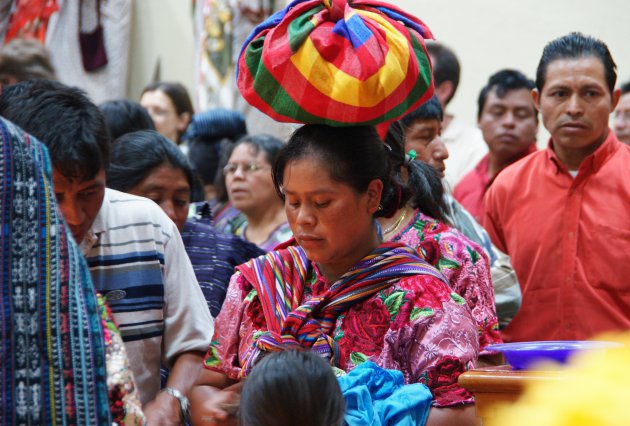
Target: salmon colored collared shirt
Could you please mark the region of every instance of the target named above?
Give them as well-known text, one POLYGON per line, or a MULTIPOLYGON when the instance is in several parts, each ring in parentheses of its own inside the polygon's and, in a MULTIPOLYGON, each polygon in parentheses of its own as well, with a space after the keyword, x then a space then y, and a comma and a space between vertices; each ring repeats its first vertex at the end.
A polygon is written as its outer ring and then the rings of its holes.
POLYGON ((552 140, 547 149, 530 155, 504 170, 493 183, 486 196, 486 207, 483 223, 495 245, 510 256, 522 288, 523 303, 520 311, 504 331, 505 341, 558 340, 587 339, 603 331, 630 329, 630 147, 619 142, 611 130, 602 145, 582 162, 574 179, 552 150, 552 140))
MULTIPOLYGON (((484 212, 484 200, 485 194, 498 175, 502 170, 493 177, 489 177, 489 160, 490 154, 487 154, 476 166, 476 167, 462 178, 453 191, 453 195, 458 202, 470 213, 477 222, 481 223, 484 212)), ((537 151, 535 143, 532 143, 524 154, 515 161, 537 151)))

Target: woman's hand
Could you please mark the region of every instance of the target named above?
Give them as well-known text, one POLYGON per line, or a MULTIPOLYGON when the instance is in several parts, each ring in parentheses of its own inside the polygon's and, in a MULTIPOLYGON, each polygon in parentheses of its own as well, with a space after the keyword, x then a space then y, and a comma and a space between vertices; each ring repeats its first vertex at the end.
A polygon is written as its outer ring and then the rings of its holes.
POLYGON ((230 390, 222 390, 209 386, 196 386, 190 394, 191 412, 191 422, 193 426, 213 426, 217 425, 226 426, 236 426, 238 407, 240 400, 240 394, 230 390))

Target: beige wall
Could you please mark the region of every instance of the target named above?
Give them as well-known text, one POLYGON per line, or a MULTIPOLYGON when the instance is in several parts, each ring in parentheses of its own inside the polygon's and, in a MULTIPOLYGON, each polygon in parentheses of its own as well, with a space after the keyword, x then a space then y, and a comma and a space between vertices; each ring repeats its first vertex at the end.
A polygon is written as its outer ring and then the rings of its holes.
POLYGON ((130 69, 128 91, 129 99, 138 100, 142 89, 153 80, 159 63, 159 74, 157 78, 164 81, 178 81, 187 86, 191 95, 193 94, 194 58, 193 28, 191 0, 134 0, 130 54, 130 69))
MULTIPOLYGON (((549 40, 575 30, 599 37, 608 44, 618 65, 620 80, 630 80, 630 0, 401 0, 396 0, 395 4, 419 17, 432 29, 436 38, 452 47, 459 57, 462 65, 462 76, 459 89, 449 108, 451 112, 471 123, 476 122, 476 98, 481 87, 492 73, 504 67, 517 68, 533 78, 543 47, 549 40)), ((191 0, 134 0, 134 26, 131 51, 131 69, 129 95, 136 100, 142 88, 151 80, 157 59, 161 61, 161 79, 176 79, 191 87, 193 83, 193 38, 191 0)))

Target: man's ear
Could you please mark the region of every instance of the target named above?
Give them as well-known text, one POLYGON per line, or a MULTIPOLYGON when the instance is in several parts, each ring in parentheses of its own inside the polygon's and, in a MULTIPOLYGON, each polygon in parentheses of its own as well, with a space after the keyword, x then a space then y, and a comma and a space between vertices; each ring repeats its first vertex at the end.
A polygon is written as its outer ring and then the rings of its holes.
POLYGON ((445 81, 435 87, 435 95, 438 99, 442 107, 445 108, 447 101, 453 96, 454 92, 454 84, 450 81, 445 81))
POLYGON ((540 111, 540 94, 538 90, 537 89, 533 89, 531 90, 531 94, 534 104, 534 105, 537 111, 540 111))
POLYGON ((618 88, 612 92, 611 100, 612 102, 612 108, 611 112, 615 110, 617 106, 620 99, 621 94, 621 90, 618 88))

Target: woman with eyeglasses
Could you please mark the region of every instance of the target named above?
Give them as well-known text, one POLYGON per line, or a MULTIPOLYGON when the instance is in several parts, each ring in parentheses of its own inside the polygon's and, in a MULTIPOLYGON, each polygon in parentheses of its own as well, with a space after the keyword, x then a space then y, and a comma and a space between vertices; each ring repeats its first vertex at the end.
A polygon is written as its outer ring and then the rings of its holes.
POLYGON ((216 317, 220 310, 225 296, 228 283, 235 266, 264 253, 261 249, 234 236, 218 232, 211 226, 209 218, 203 216, 196 220, 188 219, 188 214, 193 178, 193 169, 186 157, 174 143, 156 131, 144 130, 123 135, 113 143, 110 164, 107 171, 107 184, 110 188, 151 199, 158 204, 177 226, 194 269, 196 277, 203 292, 211 314, 216 317))
POLYGON ((257 245, 266 251, 272 250, 276 245, 289 239, 292 235, 287 219, 283 203, 274 188, 271 171, 273 163, 284 144, 278 139, 268 135, 248 135, 236 142, 228 156, 229 160, 223 169, 229 200, 234 207, 242 212, 230 221, 224 231, 237 235, 257 245))

